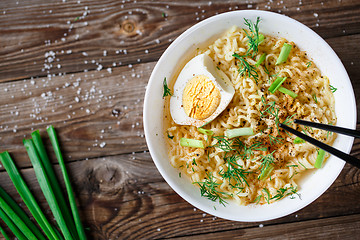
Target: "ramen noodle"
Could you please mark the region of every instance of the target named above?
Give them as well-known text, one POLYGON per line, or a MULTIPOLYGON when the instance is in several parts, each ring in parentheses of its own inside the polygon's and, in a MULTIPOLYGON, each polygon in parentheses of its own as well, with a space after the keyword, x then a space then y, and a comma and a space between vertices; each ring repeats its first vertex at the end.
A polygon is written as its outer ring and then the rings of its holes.
MULTIPOLYGON (((169 98, 165 98, 165 136, 167 140, 169 158, 172 165, 180 171, 179 177, 187 176, 194 185, 199 186, 202 195, 214 201, 218 201, 223 204, 231 199, 242 205, 271 203, 286 196, 296 197, 299 187, 297 183, 306 170, 313 169, 320 150, 312 145, 278 128, 279 123, 284 123, 293 128, 330 145, 334 142, 336 135, 327 131, 300 126, 293 123, 293 119, 300 119, 327 124, 336 124, 333 93, 329 81, 320 71, 312 61, 308 59, 306 53, 302 51, 293 43, 283 38, 279 38, 267 35, 258 47, 257 52, 248 53, 249 43, 248 32, 238 27, 233 27, 209 46, 203 49, 198 49, 194 55, 205 54, 211 57, 218 68, 222 70, 230 79, 235 89, 235 94, 232 100, 225 110, 214 120, 202 127, 208 135, 194 126, 178 125, 172 120, 169 109, 169 98), (242 136, 230 139, 224 136, 227 129, 242 128, 247 127, 253 129, 253 135, 247 136, 242 136), (278 90, 273 93, 268 90, 277 77, 287 78, 281 86, 295 93, 298 97, 294 98, 278 90), (205 144, 205 148, 182 147, 179 143, 182 138, 202 140, 205 144), (291 51, 285 63, 275 65, 284 43, 292 45, 291 51), (243 70, 246 62, 256 70, 251 74, 243 70), (266 52, 266 58, 259 66, 255 67, 256 62, 266 52), (245 62, 241 63, 234 53, 243 58, 245 62)), ((324 161, 328 158, 327 152, 324 161)))

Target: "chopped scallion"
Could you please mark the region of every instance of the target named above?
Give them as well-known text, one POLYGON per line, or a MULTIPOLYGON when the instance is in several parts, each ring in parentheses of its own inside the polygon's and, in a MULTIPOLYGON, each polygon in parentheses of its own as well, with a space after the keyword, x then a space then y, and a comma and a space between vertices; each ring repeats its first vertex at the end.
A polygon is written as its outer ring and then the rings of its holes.
POLYGON ((325 157, 325 153, 326 153, 323 149, 319 149, 317 157, 315 162, 314 167, 318 169, 321 168, 325 157))
POLYGON ((274 166, 272 165, 268 165, 261 173, 259 177, 260 181, 261 180, 267 179, 270 175, 274 168, 274 166))
POLYGON ((277 77, 275 81, 271 84, 268 90, 272 93, 273 93, 277 90, 279 89, 279 88, 282 84, 287 78, 288 77, 277 77))
POLYGON ((180 145, 186 147, 200 148, 204 148, 204 145, 202 141, 200 140, 184 138, 181 138, 180 141, 180 145))
POLYGON ((259 67, 262 62, 266 59, 266 55, 268 54, 264 53, 263 53, 255 64, 256 67, 259 67))
POLYGON ((294 92, 290 90, 280 86, 278 89, 279 91, 292 97, 292 98, 296 98, 298 95, 294 92))
POLYGON ((293 144, 296 144, 305 143, 306 141, 299 137, 296 137, 293 142, 295 143, 293 144))
POLYGON ((293 46, 287 43, 284 43, 283 47, 282 48, 276 63, 276 65, 278 65, 282 63, 286 62, 287 59, 290 53, 292 47, 293 46))
POLYGON ((198 131, 203 134, 210 136, 211 136, 215 133, 211 130, 205 129, 201 127, 197 128, 198 131))
POLYGON ((230 139, 233 138, 241 136, 246 136, 253 135, 253 129, 249 127, 245 127, 243 128, 227 129, 224 133, 226 137, 230 139))

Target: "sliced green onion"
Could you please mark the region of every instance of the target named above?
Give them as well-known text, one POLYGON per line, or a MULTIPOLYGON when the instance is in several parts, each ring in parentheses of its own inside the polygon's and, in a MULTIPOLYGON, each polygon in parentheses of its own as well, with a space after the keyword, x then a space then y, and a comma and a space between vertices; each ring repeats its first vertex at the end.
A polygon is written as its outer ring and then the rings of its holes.
POLYGON ((22 199, 37 222, 46 235, 50 239, 60 239, 55 232, 52 226, 46 218, 35 199, 15 165, 8 152, 0 153, 0 159, 4 167, 8 173, 10 178, 22 199))
POLYGON ((278 89, 279 91, 292 97, 292 98, 296 98, 298 95, 294 92, 285 88, 280 86, 278 89))
POLYGON ((266 55, 268 54, 264 53, 263 53, 255 64, 256 67, 260 67, 258 66, 266 59, 266 55))
POLYGON ((30 219, 27 215, 11 197, 6 193, 4 189, 0 187, 0 196, 9 206, 22 220, 26 225, 34 234, 37 238, 37 239, 44 240, 45 240, 45 238, 39 229, 30 219))
POLYGON ((272 93, 273 93, 277 90, 279 89, 279 88, 282 84, 287 78, 288 77, 277 77, 275 81, 271 84, 268 90, 272 93))
POLYGON ((266 167, 261 173, 259 177, 260 181, 261 180, 267 179, 270 175, 274 168, 274 166, 270 165, 266 167))
POLYGON ((282 48, 276 63, 276 65, 278 65, 282 63, 286 62, 287 59, 290 53, 292 47, 293 46, 287 43, 284 43, 283 47, 282 48))
POLYGON ((245 127, 243 128, 227 129, 224 133, 226 137, 230 139, 233 138, 241 136, 245 136, 254 135, 253 130, 253 129, 249 127, 245 127))
POLYGON ((0 210, 0 217, 13 233, 19 240, 27 240, 27 239, 22 232, 18 227, 10 218, 1 207, 0 210))
POLYGON ((184 138, 181 138, 180 141, 180 145, 186 147, 200 148, 204 148, 203 142, 200 140, 184 138))
POLYGON ((305 143, 306 141, 299 137, 297 137, 293 140, 294 144, 296 144, 305 143))
POLYGON ((73 219, 71 215, 63 194, 61 188, 57 179, 51 163, 46 152, 45 147, 43 143, 38 129, 31 134, 33 142, 41 161, 44 168, 46 174, 49 180, 49 184, 53 190, 55 198, 63 215, 65 222, 68 228, 75 239, 78 239, 77 233, 73 219))
POLYGON ((45 197, 53 214, 56 221, 63 235, 66 240, 72 240, 73 238, 70 232, 66 223, 62 212, 59 206, 58 199, 56 199, 54 192, 50 184, 50 181, 38 154, 32 139, 25 139, 23 142, 33 166, 34 170, 40 186, 45 197))
POLYGON ((263 34, 259 34, 259 36, 257 40, 257 44, 259 45, 263 42, 265 38, 263 34))
POLYGON ((203 134, 210 136, 211 136, 215 133, 211 130, 210 130, 199 127, 200 128, 197 128, 198 131, 203 134))
POLYGON ((326 153, 323 149, 319 149, 315 164, 314 163, 314 167, 318 169, 321 168, 325 157, 325 153, 326 153))
POLYGON ((53 126, 49 126, 47 129, 48 134, 54 150, 56 156, 59 162, 60 167, 62 172, 65 184, 69 199, 71 209, 74 220, 78 234, 79 238, 82 240, 86 239, 85 231, 84 230, 76 203, 75 197, 71 184, 69 176, 67 172, 64 160, 61 152, 59 143, 56 132, 53 126))

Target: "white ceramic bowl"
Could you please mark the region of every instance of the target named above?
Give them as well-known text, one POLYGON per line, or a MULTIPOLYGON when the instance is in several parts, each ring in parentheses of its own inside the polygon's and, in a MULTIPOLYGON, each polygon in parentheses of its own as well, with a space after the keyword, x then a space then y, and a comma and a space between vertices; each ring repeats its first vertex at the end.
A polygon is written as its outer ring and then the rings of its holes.
MULTIPOLYGON (((213 202, 204 197, 201 197, 199 188, 191 183, 187 178, 179 178, 178 170, 171 166, 168 159, 163 130, 163 111, 164 101, 162 97, 163 91, 163 78, 172 79, 176 74, 193 55, 196 48, 205 46, 216 39, 232 26, 236 25, 246 28, 243 24, 245 18, 255 21, 258 16, 262 19, 260 25, 260 31, 265 34, 282 37, 294 42, 301 50, 305 50, 310 58, 329 79, 331 84, 337 88, 335 94, 335 109, 338 120, 336 125, 356 129, 356 105, 352 86, 346 71, 340 60, 332 49, 322 38, 309 28, 293 19, 282 15, 265 11, 245 10, 243 11, 235 11, 217 15, 200 22, 187 30, 176 39, 161 56, 152 73, 146 90, 143 116, 146 139, 150 153, 156 166, 163 177, 172 188, 176 192, 184 199, 197 208, 212 215, 226 219, 238 221, 263 221, 278 218, 292 213, 308 205, 326 191, 335 180, 343 168, 345 162, 333 156, 329 158, 323 168, 308 175, 300 184, 301 200, 298 196, 294 199, 286 198, 269 205, 239 206, 235 202, 231 202, 224 207, 218 203, 213 202)), ((337 136, 334 147, 347 153, 351 150, 354 138, 341 135, 337 136)))

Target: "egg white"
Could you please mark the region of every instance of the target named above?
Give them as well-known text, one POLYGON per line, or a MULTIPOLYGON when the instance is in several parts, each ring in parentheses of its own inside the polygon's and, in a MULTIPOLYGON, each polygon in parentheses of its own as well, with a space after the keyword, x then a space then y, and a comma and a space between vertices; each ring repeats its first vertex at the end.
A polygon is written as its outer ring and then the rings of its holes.
POLYGON ((234 96, 235 90, 230 80, 226 74, 222 71, 216 68, 214 61, 206 54, 202 54, 195 57, 188 62, 181 71, 174 85, 174 89, 172 97, 170 99, 170 111, 172 118, 174 122, 180 125, 192 125, 198 127, 202 126, 211 121, 215 119, 220 113, 224 111, 234 96), (221 97, 220 103, 214 112, 206 119, 200 120, 187 116, 183 107, 183 93, 186 86, 189 81, 193 78, 199 75, 203 75, 213 82, 215 86, 219 89, 221 97))

